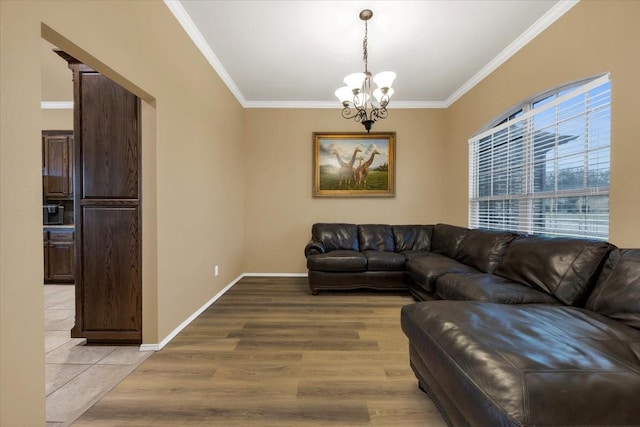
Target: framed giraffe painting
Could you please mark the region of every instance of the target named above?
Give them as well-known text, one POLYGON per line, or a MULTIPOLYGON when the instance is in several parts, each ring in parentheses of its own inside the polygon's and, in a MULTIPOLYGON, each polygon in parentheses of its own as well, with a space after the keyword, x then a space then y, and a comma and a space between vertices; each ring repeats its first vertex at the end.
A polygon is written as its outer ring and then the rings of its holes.
POLYGON ((348 133, 335 133, 313 132, 313 197, 395 197, 395 149, 396 137, 395 132, 348 133))

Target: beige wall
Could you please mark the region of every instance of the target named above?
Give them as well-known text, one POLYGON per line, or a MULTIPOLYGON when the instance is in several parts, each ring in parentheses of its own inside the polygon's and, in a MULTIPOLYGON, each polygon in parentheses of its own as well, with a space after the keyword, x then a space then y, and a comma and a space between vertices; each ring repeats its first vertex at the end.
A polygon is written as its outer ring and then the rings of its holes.
POLYGON ((312 135, 314 131, 326 132, 363 131, 362 125, 342 118, 339 109, 296 110, 292 109, 253 109, 246 111, 246 132, 247 144, 244 162, 246 166, 245 257, 245 271, 265 273, 283 272, 292 273, 306 272, 303 250, 310 237, 311 224, 317 222, 385 223, 389 224, 414 223, 431 223, 448 219, 443 202, 446 190, 440 178, 445 171, 446 164, 441 161, 445 153, 444 110, 409 110, 392 109, 388 118, 375 124, 372 131, 396 131, 396 198, 312 198, 312 135))
MULTIPOLYGON (((73 109, 43 109, 41 112, 41 120, 40 125, 42 130, 73 130, 73 109)), ((36 141, 36 143, 40 143, 40 141, 36 141)), ((70 70, 69 73, 71 75, 70 70)))
POLYGON ((610 198, 610 241, 619 246, 640 247, 640 222, 637 218, 640 207, 640 124, 637 111, 640 94, 640 1, 586 1, 581 2, 448 109, 446 115, 448 167, 446 177, 448 184, 447 210, 453 223, 467 225, 468 163, 468 139, 488 122, 507 109, 530 96, 562 84, 606 72, 611 72, 612 92, 611 177, 610 198))
POLYGON ((41 224, 41 162, 40 133, 43 128, 69 127, 64 112, 41 112, 41 31, 51 43, 64 49, 140 96, 146 101, 143 111, 143 280, 144 308, 143 340, 148 343, 157 343, 196 310, 242 272, 244 189, 243 165, 244 115, 241 107, 199 52, 164 4, 159 1, 114 1, 102 2, 1 0, 0 5, 0 109, 2 113, 0 121, 0 329, 0 422, 2 426, 44 426, 44 359, 41 224), (220 264, 220 277, 213 276, 213 264, 220 264))

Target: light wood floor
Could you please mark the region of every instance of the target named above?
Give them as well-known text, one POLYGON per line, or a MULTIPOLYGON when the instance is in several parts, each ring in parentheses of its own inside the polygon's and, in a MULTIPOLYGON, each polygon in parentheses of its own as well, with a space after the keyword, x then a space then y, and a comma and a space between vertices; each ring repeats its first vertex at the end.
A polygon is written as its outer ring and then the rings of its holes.
POLYGON ((170 426, 400 426, 446 426, 428 396, 418 390, 416 380, 409 366, 407 340, 400 328, 400 307, 413 302, 409 295, 363 292, 309 294, 306 278, 244 278, 210 307, 161 351, 154 354, 79 419, 73 426, 170 426))

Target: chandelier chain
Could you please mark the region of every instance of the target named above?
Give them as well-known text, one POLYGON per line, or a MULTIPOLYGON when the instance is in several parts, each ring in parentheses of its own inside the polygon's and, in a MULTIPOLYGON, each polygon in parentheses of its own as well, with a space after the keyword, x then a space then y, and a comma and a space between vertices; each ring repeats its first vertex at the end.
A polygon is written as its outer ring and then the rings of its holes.
POLYGON ((368 41, 368 21, 365 20, 365 36, 363 40, 363 59, 365 66, 365 74, 368 73, 368 51, 367 47, 368 41))

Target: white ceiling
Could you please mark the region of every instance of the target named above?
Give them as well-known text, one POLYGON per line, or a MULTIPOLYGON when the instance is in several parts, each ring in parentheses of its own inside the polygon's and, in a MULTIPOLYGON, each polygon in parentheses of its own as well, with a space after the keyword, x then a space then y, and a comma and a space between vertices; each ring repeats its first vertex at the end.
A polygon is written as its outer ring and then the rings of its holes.
POLYGON ((270 1, 240 1, 164 0, 167 5, 244 107, 340 107, 333 91, 340 86, 345 75, 363 70, 362 47, 365 23, 358 18, 359 11, 369 8, 374 12, 368 31, 369 69, 374 73, 389 70, 397 72, 392 105, 396 107, 447 107, 578 2, 573 0, 449 0, 409 1, 270 1))
MULTIPOLYGON (((374 73, 389 70, 397 72, 391 108, 443 108, 451 104, 577 3, 578 0, 432 0, 415 1, 224 0, 163 0, 241 104, 249 108, 341 108, 333 92, 340 86, 345 75, 363 70, 362 47, 364 24, 357 15, 365 8, 373 10, 374 16, 369 22, 369 69, 374 73)), ((52 46, 43 41, 43 108, 71 108, 72 86, 66 63, 51 51, 52 46), (64 106, 52 101, 67 101, 64 106)))

